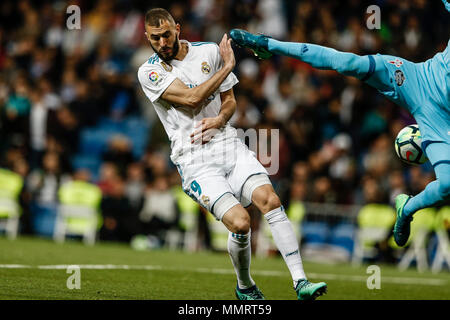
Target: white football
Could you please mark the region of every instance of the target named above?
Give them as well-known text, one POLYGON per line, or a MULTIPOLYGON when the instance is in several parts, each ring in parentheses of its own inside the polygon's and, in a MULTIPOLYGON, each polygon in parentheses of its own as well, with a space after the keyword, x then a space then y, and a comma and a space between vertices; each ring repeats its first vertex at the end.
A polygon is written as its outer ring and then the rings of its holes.
POLYGON ((399 158, 403 161, 409 164, 418 165, 422 164, 428 161, 426 156, 421 147, 422 141, 421 133, 417 124, 413 124, 405 127, 399 132, 395 140, 395 150, 399 158))

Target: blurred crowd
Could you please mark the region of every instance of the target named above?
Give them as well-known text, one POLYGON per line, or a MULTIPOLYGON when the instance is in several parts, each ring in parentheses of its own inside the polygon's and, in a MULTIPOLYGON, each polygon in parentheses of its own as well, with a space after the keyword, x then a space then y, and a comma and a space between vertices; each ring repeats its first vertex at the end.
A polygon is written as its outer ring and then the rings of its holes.
MULTIPOLYGON (((149 6, 167 8, 181 26, 181 39, 219 42, 224 33, 235 27, 263 33, 282 40, 314 43, 360 54, 382 53, 400 56, 415 62, 424 61, 445 48, 448 41, 449 17, 440 1, 410 0, 337 1, 253 0, 127 1, 123 0, 59 1, 3 0, 0 7, 0 165, 21 175, 26 183, 20 199, 24 208, 22 232, 33 233, 33 208, 58 203, 57 189, 66 181, 82 179, 98 185, 103 195, 101 209, 104 220, 100 238, 107 240, 129 241, 134 234, 152 232, 178 223, 179 209, 172 189, 180 184, 178 173, 170 162, 168 139, 153 109, 142 92, 136 77, 137 68, 153 53, 144 35, 144 15, 149 6), (112 139, 102 155, 99 173, 73 166, 72 159, 79 151, 80 134, 87 128, 95 127, 102 117, 122 122, 130 116, 138 116, 150 124, 147 147, 140 157, 132 152, 133 140, 118 136, 112 139), (376 3, 381 9, 381 29, 369 30, 366 26, 366 7, 376 3), (68 30, 66 8, 73 3, 81 8, 81 29, 68 30)), ((434 176, 430 165, 415 167, 404 165, 395 155, 393 141, 400 128, 415 121, 406 111, 388 101, 373 89, 357 80, 329 71, 316 70, 294 59, 277 57, 260 62, 247 50, 235 47, 236 63, 235 72, 241 82, 234 88, 238 107, 230 123, 237 128, 280 129, 280 170, 270 178, 286 207, 292 200, 342 204, 391 203, 398 193, 417 194, 434 176)))

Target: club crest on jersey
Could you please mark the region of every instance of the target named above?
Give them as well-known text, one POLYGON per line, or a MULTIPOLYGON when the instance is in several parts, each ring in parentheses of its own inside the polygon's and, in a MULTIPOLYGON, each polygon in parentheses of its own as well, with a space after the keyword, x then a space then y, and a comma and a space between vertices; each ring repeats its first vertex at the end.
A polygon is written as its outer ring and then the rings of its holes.
POLYGON ((157 84, 160 80, 161 79, 159 75, 156 71, 153 71, 149 73, 149 79, 153 84, 157 84))
POLYGON ((203 195, 201 199, 204 204, 207 205, 209 204, 210 200, 210 198, 208 197, 209 196, 203 195))
POLYGON ((400 86, 404 83, 405 79, 404 73, 400 70, 396 70, 395 73, 395 80, 398 86, 400 86))
POLYGON ((398 69, 401 65, 402 67, 403 62, 399 59, 397 58, 394 60, 389 61, 387 62, 396 66, 398 69))
POLYGON ((171 65, 166 63, 167 62, 161 61, 161 64, 163 67, 167 72, 171 72, 173 68, 171 65))
POLYGON ((209 74, 211 70, 211 68, 209 64, 205 61, 206 62, 202 62, 201 67, 202 72, 205 74, 209 74))

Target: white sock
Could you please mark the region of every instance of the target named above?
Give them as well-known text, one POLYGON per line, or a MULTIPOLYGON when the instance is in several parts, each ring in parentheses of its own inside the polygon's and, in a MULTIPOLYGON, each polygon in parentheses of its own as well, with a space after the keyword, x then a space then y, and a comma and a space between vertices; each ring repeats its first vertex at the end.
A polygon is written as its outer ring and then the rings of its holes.
POLYGON ((228 251, 237 276, 238 285, 240 289, 244 289, 252 287, 255 283, 251 277, 250 274, 251 252, 250 237, 251 232, 249 230, 249 233, 244 235, 235 233, 229 232, 228 239, 228 251))
POLYGON ((284 211, 284 207, 280 207, 269 212, 264 215, 270 226, 273 238, 276 245, 283 257, 291 274, 295 287, 298 279, 306 279, 306 276, 304 272, 297 238, 293 229, 292 225, 284 211))

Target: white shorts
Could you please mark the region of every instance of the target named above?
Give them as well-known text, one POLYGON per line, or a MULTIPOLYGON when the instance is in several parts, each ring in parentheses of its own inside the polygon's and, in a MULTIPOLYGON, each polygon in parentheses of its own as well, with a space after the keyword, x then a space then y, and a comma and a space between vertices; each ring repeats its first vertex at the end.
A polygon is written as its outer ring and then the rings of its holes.
POLYGON ((250 150, 239 138, 234 138, 227 142, 223 141, 204 145, 199 149, 189 154, 172 160, 177 167, 182 179, 182 185, 184 192, 209 211, 220 221, 222 217, 214 215, 214 205, 218 199, 227 193, 231 193, 245 208, 251 204, 251 199, 245 199, 242 196, 242 188, 249 177, 259 174, 268 174, 266 169, 262 165, 256 158, 254 152, 250 150))

